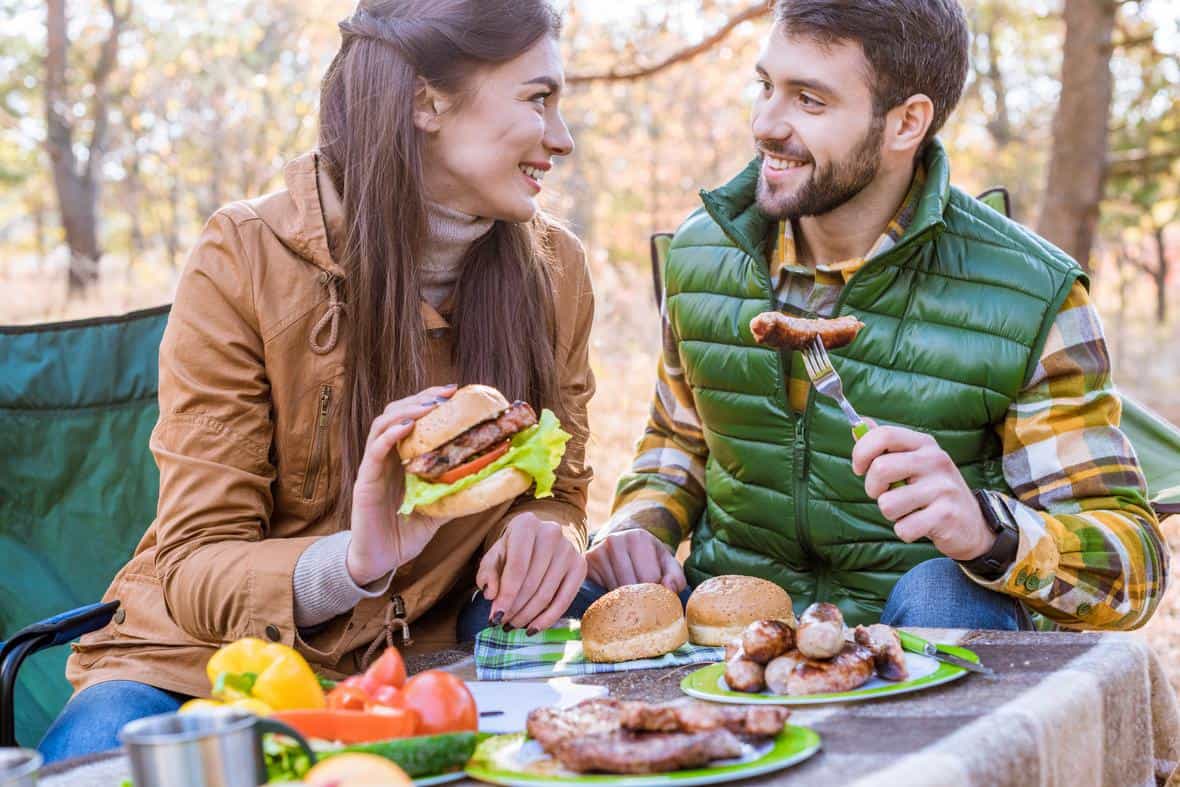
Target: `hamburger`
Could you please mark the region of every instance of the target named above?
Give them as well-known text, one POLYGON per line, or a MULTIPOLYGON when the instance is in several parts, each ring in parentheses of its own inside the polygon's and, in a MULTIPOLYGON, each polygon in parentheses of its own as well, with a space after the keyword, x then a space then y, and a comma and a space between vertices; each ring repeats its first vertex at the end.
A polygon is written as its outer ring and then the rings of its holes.
POLYGON ((795 629, 796 621, 789 594, 777 584, 760 578, 738 575, 720 575, 709 579, 697 586, 687 602, 686 608, 689 639, 696 645, 723 646, 742 634, 748 625, 758 620, 780 620, 795 629))
POLYGON ((417 510, 428 516, 451 519, 477 513, 522 495, 533 485, 535 497, 551 497, 556 471, 571 435, 562 430, 556 416, 546 408, 539 419, 530 405, 521 401, 510 403, 497 389, 483 385, 468 385, 456 391, 453 396, 416 422, 414 429, 397 447, 405 470, 405 496, 399 513, 405 515, 417 510))
POLYGON ((678 595, 660 584, 643 583, 618 587, 599 598, 583 614, 580 626, 583 654, 587 660, 594 662, 617 662, 660 657, 677 649, 688 642, 688 632, 682 606, 678 595))

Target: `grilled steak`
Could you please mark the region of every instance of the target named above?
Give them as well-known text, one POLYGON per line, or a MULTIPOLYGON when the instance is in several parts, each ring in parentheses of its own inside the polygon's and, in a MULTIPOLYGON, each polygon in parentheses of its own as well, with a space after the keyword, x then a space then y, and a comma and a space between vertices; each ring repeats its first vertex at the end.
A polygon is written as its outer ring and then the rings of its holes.
POLYGON ((581 736, 607 734, 620 730, 620 701, 608 698, 585 700, 570 708, 562 709, 554 707, 538 708, 529 713, 526 724, 528 736, 538 741, 546 752, 553 754, 561 743, 581 736))
POLYGON ((790 715, 790 709, 771 706, 723 706, 697 702, 663 705, 655 705, 639 702, 622 702, 620 708, 620 723, 624 729, 639 732, 700 732, 718 729, 724 729, 739 735, 759 737, 771 737, 779 734, 790 715))
POLYGON ((661 734, 657 733, 638 733, 622 730, 607 734, 571 738, 558 747, 555 755, 566 768, 583 773, 596 771, 621 774, 657 773, 704 766, 714 760, 738 757, 742 750, 741 741, 732 733, 722 728, 705 732, 661 734))
POLYGON ((415 458, 406 465, 405 471, 432 482, 445 473, 510 438, 519 432, 537 423, 537 416, 529 404, 517 401, 496 418, 474 426, 442 446, 415 458))

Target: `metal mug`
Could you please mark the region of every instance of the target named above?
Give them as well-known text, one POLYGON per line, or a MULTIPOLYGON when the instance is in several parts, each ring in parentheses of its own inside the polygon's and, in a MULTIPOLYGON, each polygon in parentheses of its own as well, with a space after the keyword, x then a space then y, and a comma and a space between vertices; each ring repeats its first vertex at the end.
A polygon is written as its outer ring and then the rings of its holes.
POLYGON ((0 787, 35 787, 37 782, 36 775, 43 762, 42 756, 34 750, 18 748, 0 748, 0 787))
POLYGON ((277 733, 295 739, 314 765, 316 757, 305 739, 287 725, 240 710, 226 708, 211 712, 169 713, 144 718, 129 723, 119 732, 119 739, 127 751, 135 787, 255 787, 268 781, 261 742, 263 733, 277 733))

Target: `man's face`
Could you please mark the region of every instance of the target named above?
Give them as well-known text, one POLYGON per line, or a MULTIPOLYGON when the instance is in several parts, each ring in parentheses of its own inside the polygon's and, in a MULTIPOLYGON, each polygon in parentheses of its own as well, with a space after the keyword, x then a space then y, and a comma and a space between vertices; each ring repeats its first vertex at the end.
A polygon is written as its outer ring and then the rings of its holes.
POLYGON ((752 129, 758 151, 764 156, 757 189, 758 206, 772 219, 781 220, 827 214, 855 196, 875 179, 880 168, 884 118, 875 116, 868 81, 868 66, 859 43, 841 42, 824 45, 803 35, 787 35, 777 23, 767 41, 756 68, 760 91, 753 110, 752 129))

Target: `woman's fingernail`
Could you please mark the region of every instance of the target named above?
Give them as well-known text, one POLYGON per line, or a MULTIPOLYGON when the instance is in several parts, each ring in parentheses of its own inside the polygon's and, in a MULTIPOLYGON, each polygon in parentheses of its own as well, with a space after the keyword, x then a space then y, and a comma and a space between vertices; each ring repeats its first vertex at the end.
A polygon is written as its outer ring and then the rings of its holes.
POLYGON ((502 627, 502 630, 507 633, 507 632, 511 632, 513 630, 513 626, 508 623, 504 623, 502 627))
POLYGON ((455 389, 459 386, 458 385, 457 383, 453 383, 443 386, 444 389, 455 389))
POLYGON ((413 419, 405 419, 400 422, 400 425, 405 426, 406 426, 410 425, 414 423, 413 419))
POLYGON ((496 613, 491 620, 492 626, 499 626, 501 623, 505 615, 505 611, 501 611, 496 613))
POLYGON ((532 637, 538 633, 538 629, 530 627, 526 632, 527 636, 532 637))

